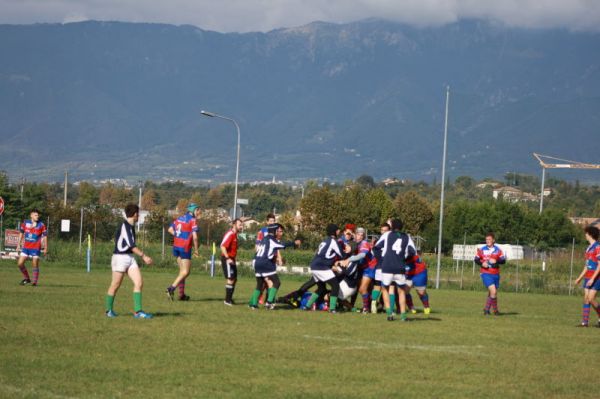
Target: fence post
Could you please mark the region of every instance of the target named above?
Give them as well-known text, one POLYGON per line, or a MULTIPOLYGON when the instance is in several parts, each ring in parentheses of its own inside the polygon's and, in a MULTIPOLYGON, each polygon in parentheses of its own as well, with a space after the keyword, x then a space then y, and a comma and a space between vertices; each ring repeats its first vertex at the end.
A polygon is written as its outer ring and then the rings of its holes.
POLYGON ((569 295, 572 295, 572 285, 573 269, 574 253, 575 239, 573 236, 572 244, 572 248, 570 264, 570 269, 569 288, 569 295))

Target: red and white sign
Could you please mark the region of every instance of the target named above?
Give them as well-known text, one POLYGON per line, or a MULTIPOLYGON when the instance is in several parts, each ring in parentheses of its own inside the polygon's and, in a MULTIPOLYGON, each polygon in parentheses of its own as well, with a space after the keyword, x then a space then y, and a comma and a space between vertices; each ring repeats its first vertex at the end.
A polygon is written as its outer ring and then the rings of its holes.
POLYGON ((0 215, 2 215, 4 211, 4 201, 2 197, 0 197, 0 215))
POLYGON ((7 248, 17 248, 17 247, 19 243, 19 238, 20 234, 19 230, 5 230, 5 236, 4 247, 7 248))

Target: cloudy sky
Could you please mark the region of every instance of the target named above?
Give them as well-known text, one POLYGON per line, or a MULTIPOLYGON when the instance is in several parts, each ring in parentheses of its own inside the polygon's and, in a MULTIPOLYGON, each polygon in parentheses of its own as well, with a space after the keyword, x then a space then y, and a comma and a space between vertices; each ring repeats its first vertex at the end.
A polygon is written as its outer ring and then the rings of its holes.
POLYGON ((515 26, 533 28, 561 28, 600 31, 600 0, 0 0, 0 23, 23 24, 42 22, 73 22, 87 19, 136 22, 156 22, 180 25, 189 24, 202 28, 222 32, 268 31, 276 28, 299 26, 316 20, 341 23, 374 17, 388 19, 419 26, 439 25, 455 21, 461 18, 484 18, 515 26))

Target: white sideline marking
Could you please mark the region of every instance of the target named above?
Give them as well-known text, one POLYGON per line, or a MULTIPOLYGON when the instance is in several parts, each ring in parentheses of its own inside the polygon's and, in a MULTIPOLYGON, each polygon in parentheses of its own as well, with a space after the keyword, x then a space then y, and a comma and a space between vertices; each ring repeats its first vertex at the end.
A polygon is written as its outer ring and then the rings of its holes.
POLYGON ((352 343, 355 345, 339 348, 340 349, 371 349, 375 348, 388 349, 413 350, 418 350, 434 352, 441 352, 457 354, 463 354, 484 356, 484 353, 476 352, 484 348, 480 345, 473 346, 459 345, 449 345, 445 346, 439 345, 414 345, 394 343, 386 343, 373 341, 365 342, 357 345, 356 340, 352 339, 337 338, 321 336, 307 335, 303 335, 304 338, 309 339, 327 341, 338 343, 343 342, 352 343))

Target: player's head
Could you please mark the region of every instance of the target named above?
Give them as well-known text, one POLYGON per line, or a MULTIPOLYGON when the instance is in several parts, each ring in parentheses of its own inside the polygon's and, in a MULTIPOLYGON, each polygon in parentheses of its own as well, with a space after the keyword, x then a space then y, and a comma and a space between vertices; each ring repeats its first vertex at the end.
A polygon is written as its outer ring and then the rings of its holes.
POLYGON ((384 233, 390 231, 391 228, 389 224, 387 223, 382 223, 380 227, 380 231, 382 235, 384 233))
POLYGON ((269 213, 267 216, 267 224, 270 225, 275 223, 276 222, 276 218, 274 214, 273 213, 269 213))
POLYGON ((589 225, 584 228, 584 232, 595 241, 598 241, 600 237, 600 230, 598 227, 591 225, 589 225))
POLYGON ((187 207, 187 211, 196 217, 200 215, 200 210, 199 206, 195 203, 190 203, 187 207))
POLYGON ((364 240, 365 236, 365 229, 361 227, 358 227, 356 230, 355 234, 355 238, 357 242, 364 240))
POLYGON ((32 221, 37 222, 39 219, 40 213, 38 209, 37 208, 33 208, 30 213, 30 217, 32 221))
POLYGON ((326 232, 328 236, 337 236, 339 233, 339 227, 335 224, 329 224, 326 229, 326 232))
POLYGON ((403 227, 403 223, 399 218, 395 218, 390 220, 390 224, 391 230, 396 231, 400 231, 403 227))
POLYGON ((486 233, 485 239, 486 241, 486 245, 491 246, 495 243, 495 236, 494 232, 490 231, 491 232, 486 233))
POLYGON ((241 220, 242 219, 237 218, 232 221, 232 228, 238 231, 242 230, 243 224, 241 220))
POLYGON ((127 204, 124 211, 127 218, 131 218, 137 216, 135 215, 139 216, 139 206, 135 204, 131 203, 129 204, 127 204))
POLYGON ((267 232, 270 236, 271 235, 275 236, 280 228, 283 232, 283 227, 281 224, 277 223, 272 223, 267 226, 267 232))

